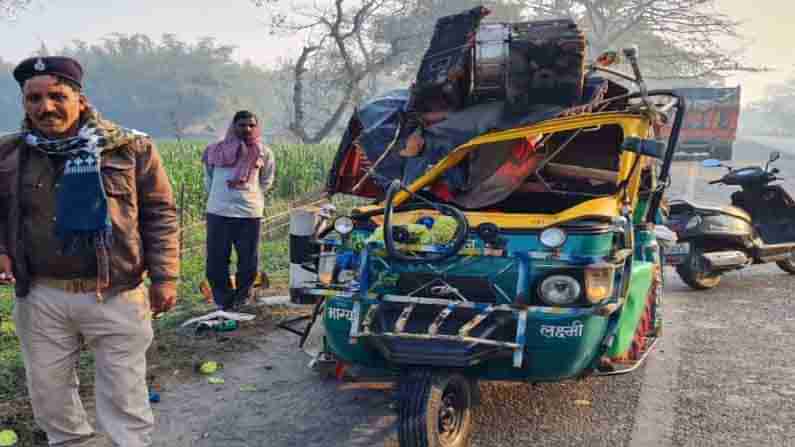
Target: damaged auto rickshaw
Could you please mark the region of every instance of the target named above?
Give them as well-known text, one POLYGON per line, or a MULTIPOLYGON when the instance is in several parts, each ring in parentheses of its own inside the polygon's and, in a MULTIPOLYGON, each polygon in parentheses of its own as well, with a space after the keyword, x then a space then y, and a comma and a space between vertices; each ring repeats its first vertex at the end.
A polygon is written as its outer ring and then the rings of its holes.
MULTIPOLYGON (((397 382, 400 446, 466 446, 473 429, 473 406, 477 400, 477 380, 544 382, 623 373, 636 369, 652 349, 661 330, 662 266, 659 232, 660 208, 686 104, 671 91, 647 91, 638 68, 636 48, 603 55, 596 64, 585 66, 573 91, 564 83, 537 85, 520 78, 516 60, 534 56, 519 31, 551 23, 485 24, 469 20, 476 31, 463 63, 466 87, 443 85, 438 95, 426 94, 419 87, 430 58, 427 54, 411 92, 395 91, 360 106, 351 119, 329 178, 328 192, 375 199, 372 204, 354 209, 349 215, 331 215, 332 210, 295 210, 291 217, 291 299, 297 303, 315 303, 315 319, 324 329, 322 350, 315 361, 355 367, 380 378, 391 377, 397 382), (489 37, 499 34, 494 40, 506 51, 502 92, 486 92, 483 66, 489 37), (673 131, 666 145, 655 137, 655 128, 673 118, 673 131), (606 67, 621 58, 633 67, 633 76, 606 67), (467 97, 450 100, 458 89, 467 97)), ((471 12, 437 23, 437 33, 450 23, 478 15, 471 12)), ((570 33, 577 25, 563 24, 570 33)))

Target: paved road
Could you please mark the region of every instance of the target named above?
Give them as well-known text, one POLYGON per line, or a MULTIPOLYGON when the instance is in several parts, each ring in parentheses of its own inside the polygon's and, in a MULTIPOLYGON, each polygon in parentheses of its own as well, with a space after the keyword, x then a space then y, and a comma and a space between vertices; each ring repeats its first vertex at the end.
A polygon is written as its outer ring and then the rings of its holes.
MULTIPOLYGON (((539 446, 791 446, 795 433, 795 352, 792 348, 795 331, 795 278, 777 270, 775 266, 765 266, 727 275, 718 290, 692 293, 670 271, 666 272, 665 320, 663 343, 644 368, 631 375, 556 384, 537 385, 487 384, 482 386, 483 402, 476 414, 478 428, 473 447, 530 445, 539 446)), ((157 446, 258 446, 281 447, 378 446, 390 433, 395 417, 389 406, 389 391, 384 387, 366 387, 323 380, 306 368, 307 357, 296 350, 293 337, 280 333, 263 342, 261 349, 242 358, 227 359, 224 374, 226 385, 216 387, 203 383, 185 384, 167 391, 158 407, 157 446), (240 385, 253 385, 257 391, 240 391, 240 385)), ((691 195, 711 201, 726 200, 730 189, 705 185, 705 179, 717 177, 721 172, 680 164, 676 168, 671 194, 691 195), (688 173, 696 176, 695 182, 688 181, 688 173)), ((735 160, 765 160, 768 152, 753 145, 739 146, 735 160)), ((795 159, 786 157, 777 164, 783 175, 795 174, 795 159)), ((792 180, 787 183, 795 191, 792 180)))

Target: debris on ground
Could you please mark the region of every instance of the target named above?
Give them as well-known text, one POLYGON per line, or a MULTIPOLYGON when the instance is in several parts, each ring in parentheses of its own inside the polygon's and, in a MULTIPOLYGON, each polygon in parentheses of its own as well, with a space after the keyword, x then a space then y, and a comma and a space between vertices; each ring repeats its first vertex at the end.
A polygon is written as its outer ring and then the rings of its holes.
POLYGON ((195 332, 199 334, 213 330, 220 332, 227 332, 237 330, 240 322, 247 322, 255 319, 257 315, 235 312, 229 312, 218 310, 205 315, 190 319, 181 324, 180 329, 195 327, 195 332))
POLYGON ((18 437, 15 431, 7 429, 0 431, 0 447, 11 447, 16 445, 18 441, 18 437))
POLYGON ((149 399, 150 403, 159 403, 161 399, 161 397, 159 393, 153 391, 149 393, 149 399))
POLYGON ((218 366, 217 362, 211 361, 207 361, 202 363, 199 369, 201 373, 205 375, 209 375, 213 374, 218 370, 218 366))

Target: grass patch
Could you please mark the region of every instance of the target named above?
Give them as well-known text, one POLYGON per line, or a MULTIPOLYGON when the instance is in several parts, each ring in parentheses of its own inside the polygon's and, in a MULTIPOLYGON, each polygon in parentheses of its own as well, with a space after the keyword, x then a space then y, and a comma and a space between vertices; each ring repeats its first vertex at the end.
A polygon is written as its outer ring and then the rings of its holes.
POLYGON ((22 357, 18 347, 18 341, 15 334, 15 327, 12 318, 13 301, 10 287, 0 287, 0 366, 0 401, 5 401, 18 397, 20 388, 24 390, 25 378, 22 357))
MULTIPOLYGON (((266 217, 286 210, 289 203, 303 196, 309 192, 321 189, 325 183, 337 148, 329 144, 313 145, 289 144, 270 145, 276 160, 276 179, 272 190, 266 199, 266 217)), ((185 214, 185 222, 189 223, 203 219, 206 194, 204 190, 204 174, 201 157, 207 143, 203 141, 190 141, 158 140, 157 145, 172 183, 175 194, 185 214)))

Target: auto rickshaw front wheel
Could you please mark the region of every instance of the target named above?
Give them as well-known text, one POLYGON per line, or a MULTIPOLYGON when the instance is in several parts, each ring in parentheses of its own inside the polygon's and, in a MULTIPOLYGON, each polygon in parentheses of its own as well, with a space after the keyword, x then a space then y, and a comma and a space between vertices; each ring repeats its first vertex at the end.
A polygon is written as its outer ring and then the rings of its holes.
POLYGON ((682 281, 690 287, 696 290, 706 290, 714 288, 720 283, 721 277, 720 273, 706 271, 704 264, 702 260, 703 250, 701 247, 695 246, 686 260, 682 263, 676 266, 676 270, 682 281))
POLYGON ((401 379, 399 386, 399 439, 400 447, 468 447, 473 429, 473 413, 478 397, 477 382, 460 374, 442 371, 414 370, 401 379))

